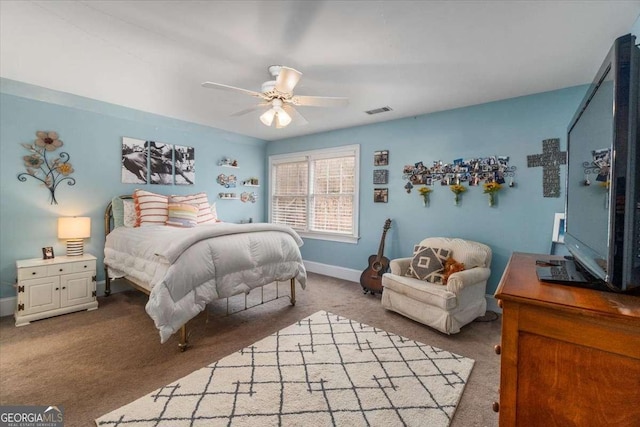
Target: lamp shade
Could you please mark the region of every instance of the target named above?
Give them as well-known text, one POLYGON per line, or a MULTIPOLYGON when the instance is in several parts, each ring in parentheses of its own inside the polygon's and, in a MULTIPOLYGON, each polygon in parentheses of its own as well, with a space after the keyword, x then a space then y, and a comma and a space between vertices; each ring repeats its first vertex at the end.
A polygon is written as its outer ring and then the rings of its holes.
POLYGON ((60 217, 58 220, 58 238, 63 239, 81 239, 90 237, 90 231, 91 225, 89 217, 60 217))

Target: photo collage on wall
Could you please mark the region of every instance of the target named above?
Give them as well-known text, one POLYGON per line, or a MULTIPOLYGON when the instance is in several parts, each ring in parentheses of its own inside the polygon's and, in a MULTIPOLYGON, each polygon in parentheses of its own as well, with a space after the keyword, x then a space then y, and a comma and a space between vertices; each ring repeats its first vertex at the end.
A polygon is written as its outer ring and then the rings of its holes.
POLYGON ((122 144, 121 179, 122 183, 139 184, 149 184, 169 185, 173 184, 180 185, 192 185, 195 181, 195 151, 194 147, 167 144, 154 141, 146 141, 133 138, 123 137, 122 144))
MULTIPOLYGON (((384 185, 388 184, 389 176, 389 169, 373 169, 373 184, 378 185, 384 185)), ((388 166, 389 162, 389 150, 379 150, 374 152, 374 167, 381 166, 388 166)), ((374 203, 388 203, 388 188, 374 188, 374 203)))

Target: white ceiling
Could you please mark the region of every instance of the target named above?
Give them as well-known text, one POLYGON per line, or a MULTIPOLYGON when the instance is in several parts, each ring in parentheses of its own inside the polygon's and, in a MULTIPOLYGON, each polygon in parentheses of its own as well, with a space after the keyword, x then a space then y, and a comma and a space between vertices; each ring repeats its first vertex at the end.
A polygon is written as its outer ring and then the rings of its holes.
POLYGON ((589 83, 615 38, 629 32, 640 12, 640 1, 210 1, 0 1, 0 76, 7 78, 263 139, 273 140, 423 114, 589 83), (201 88, 202 81, 213 81, 260 92, 261 83, 271 79, 266 68, 274 63, 299 69, 304 75, 293 93, 300 95, 345 96, 351 100, 347 108, 297 107, 310 124, 279 129, 265 127, 258 119, 259 112, 237 118, 230 114, 254 105, 256 98, 240 94, 201 88), (369 116, 363 111, 390 105, 392 112, 369 116))

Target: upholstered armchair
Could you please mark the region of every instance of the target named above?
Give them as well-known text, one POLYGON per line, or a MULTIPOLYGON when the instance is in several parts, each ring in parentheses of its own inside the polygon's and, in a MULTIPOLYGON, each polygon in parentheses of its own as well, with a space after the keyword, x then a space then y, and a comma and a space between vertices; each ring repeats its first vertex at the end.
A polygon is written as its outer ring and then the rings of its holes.
POLYGON ((390 262, 390 271, 384 274, 382 280, 383 289, 382 298, 382 306, 447 334, 459 333, 461 327, 471 322, 476 318, 485 314, 486 308, 485 294, 487 281, 490 275, 490 267, 492 252, 488 246, 481 243, 460 239, 433 237, 422 240, 415 248, 435 248, 459 262, 464 263, 465 269, 449 275, 446 285, 434 283, 440 279, 436 276, 430 275, 426 281, 407 275, 412 265, 416 267, 416 262, 421 263, 415 252, 413 257, 395 259, 390 262))

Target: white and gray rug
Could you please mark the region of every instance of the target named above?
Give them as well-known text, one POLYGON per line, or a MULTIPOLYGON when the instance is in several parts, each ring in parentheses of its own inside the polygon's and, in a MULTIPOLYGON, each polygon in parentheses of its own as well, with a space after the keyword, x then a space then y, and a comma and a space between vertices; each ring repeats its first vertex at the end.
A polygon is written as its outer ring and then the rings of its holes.
POLYGON ((96 420, 97 425, 102 426, 311 426, 448 426, 454 413, 474 364, 473 360, 326 312, 321 311, 214 363, 153 392, 96 420))

